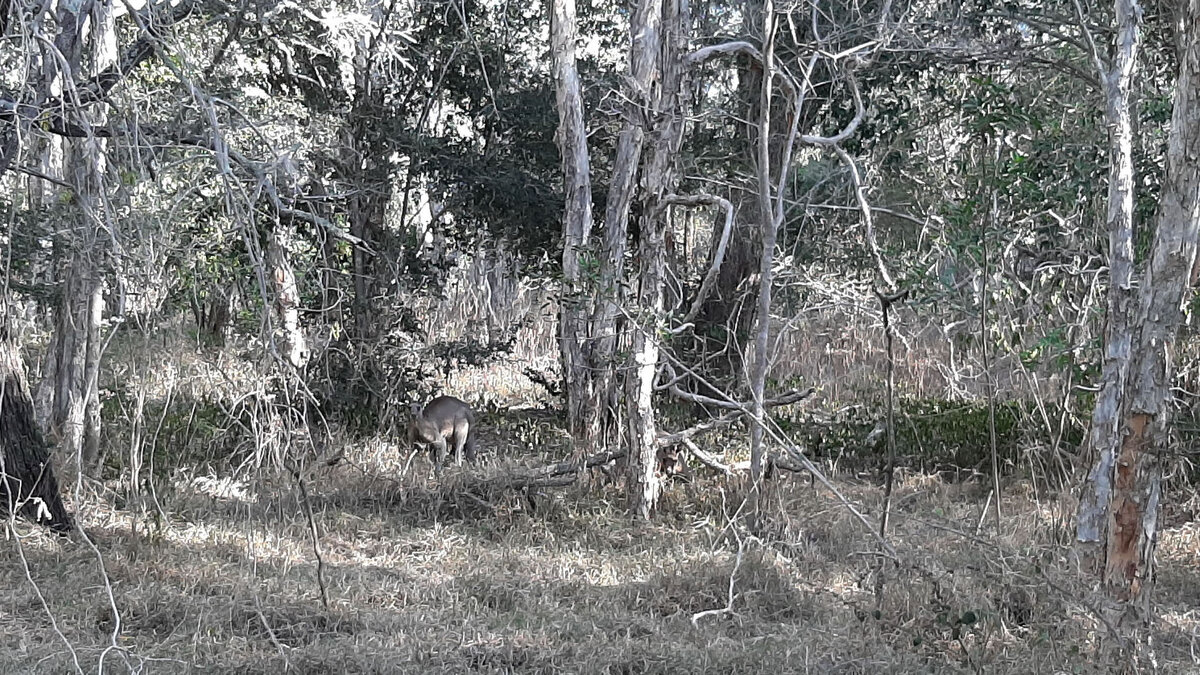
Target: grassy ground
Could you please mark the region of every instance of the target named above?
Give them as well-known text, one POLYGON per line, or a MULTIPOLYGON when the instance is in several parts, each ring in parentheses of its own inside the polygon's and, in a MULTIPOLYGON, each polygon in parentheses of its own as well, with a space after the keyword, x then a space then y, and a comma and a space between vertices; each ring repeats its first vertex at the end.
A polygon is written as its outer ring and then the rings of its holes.
MULTIPOLYGON (((767 488, 767 517, 755 538, 729 524, 741 503, 738 484, 705 477, 671 486, 654 524, 631 523, 615 488, 599 483, 537 494, 461 497, 454 488, 462 476, 450 473, 439 490, 420 459, 410 476, 397 480, 400 462, 393 448, 379 442, 350 449, 348 462, 316 472, 308 484, 308 507, 293 483, 179 476, 156 495, 118 503, 113 494, 92 494, 75 506, 91 540, 61 540, 19 521, 0 554, 0 673, 90 672, 195 673, 927 673, 1107 673, 1096 655, 1101 632, 1087 607, 1088 589, 1068 560, 1066 506, 1038 496, 1019 483, 1006 486, 1002 531, 996 536, 990 517, 976 535, 987 489, 923 476, 907 476, 898 487, 891 540, 899 562, 881 560, 871 535, 827 491, 799 478, 781 477, 767 488), (328 607, 322 602, 308 511, 315 516, 328 607)), ((1198 672, 1200 534, 1195 523, 1179 517, 1162 531, 1155 647, 1164 673, 1198 672)), ((837 485, 871 518, 878 509, 876 486, 842 479, 837 485)), ((522 459, 511 450, 474 471, 501 471, 522 459)))

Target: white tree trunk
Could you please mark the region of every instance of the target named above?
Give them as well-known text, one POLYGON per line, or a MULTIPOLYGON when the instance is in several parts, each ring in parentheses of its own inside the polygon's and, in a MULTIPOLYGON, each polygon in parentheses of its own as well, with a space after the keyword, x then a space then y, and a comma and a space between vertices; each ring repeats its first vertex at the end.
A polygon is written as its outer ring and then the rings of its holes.
POLYGON ((1107 225, 1109 236, 1109 281, 1104 360, 1100 386, 1091 420, 1085 456, 1094 458, 1095 463, 1081 495, 1077 516, 1077 541, 1087 550, 1088 558, 1095 558, 1102 535, 1112 489, 1112 473, 1119 443, 1119 409, 1121 393, 1125 386, 1131 352, 1130 314, 1134 311, 1132 286, 1133 272, 1134 180, 1133 153, 1132 85, 1140 41, 1141 9, 1134 0, 1117 0, 1115 4, 1118 36, 1116 52, 1110 68, 1097 64, 1105 95, 1105 119, 1109 129, 1109 173, 1107 225))
POLYGON ((589 159, 580 83, 576 64, 577 20, 574 0, 555 0, 552 4, 551 47, 559 125, 556 137, 560 152, 564 177, 565 209, 563 224, 563 286, 560 301, 560 349, 570 431, 578 439, 588 435, 585 430, 590 426, 588 405, 592 398, 592 376, 583 347, 587 334, 588 303, 581 293, 581 257, 589 244, 592 224, 592 200, 589 159))
POLYGON ((105 306, 103 291, 103 282, 97 277, 90 286, 87 301, 86 345, 84 367, 84 407, 82 418, 81 454, 83 467, 91 474, 97 471, 101 462, 100 441, 101 421, 99 395, 99 380, 103 341, 102 323, 105 306))
POLYGON ((1150 667, 1147 642, 1139 638, 1151 616, 1150 599, 1154 578, 1154 557, 1161 492, 1161 468, 1157 457, 1169 450, 1170 382, 1175 368, 1173 357, 1188 290, 1195 279, 1200 221, 1200 73, 1200 0, 1182 0, 1176 10, 1179 66, 1165 174, 1155 221, 1155 238, 1147 268, 1137 296, 1138 312, 1129 325, 1131 352, 1126 380, 1119 396, 1116 429, 1119 446, 1109 472, 1093 471, 1092 480, 1100 473, 1112 488, 1102 521, 1104 542, 1103 584, 1113 602, 1108 608, 1110 624, 1118 628, 1127 671, 1150 667))
POLYGON ((309 357, 307 342, 299 321, 300 296, 294 272, 277 226, 269 235, 266 259, 274 298, 272 304, 275 315, 275 329, 273 333, 276 345, 284 359, 293 367, 300 368, 307 364, 309 357))

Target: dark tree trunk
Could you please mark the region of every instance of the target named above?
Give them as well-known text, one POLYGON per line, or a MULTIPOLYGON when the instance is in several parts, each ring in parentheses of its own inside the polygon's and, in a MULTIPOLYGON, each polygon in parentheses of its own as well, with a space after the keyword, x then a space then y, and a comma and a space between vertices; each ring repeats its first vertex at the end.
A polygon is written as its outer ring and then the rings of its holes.
POLYGON ((193 315, 202 344, 217 348, 224 347, 233 316, 233 293, 225 288, 215 285, 209 289, 206 298, 195 296, 191 299, 191 307, 193 315))
POLYGON ((33 405, 19 351, 10 341, 0 335, 0 511, 7 515, 15 511, 27 518, 47 525, 56 532, 69 532, 74 526, 62 502, 46 443, 35 421, 33 405))

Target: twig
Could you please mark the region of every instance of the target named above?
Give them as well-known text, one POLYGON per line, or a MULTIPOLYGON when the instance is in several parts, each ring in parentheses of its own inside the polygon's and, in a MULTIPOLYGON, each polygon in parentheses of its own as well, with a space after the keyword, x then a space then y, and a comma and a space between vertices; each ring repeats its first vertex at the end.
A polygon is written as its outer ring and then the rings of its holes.
MULTIPOLYGON (((993 227, 997 227, 998 213, 997 185, 999 178, 997 174, 991 190, 991 207, 988 219, 981 225, 980 246, 982 259, 980 283, 980 343, 986 375, 986 383, 988 395, 988 425, 993 488, 995 499, 995 522, 998 534, 1002 529, 1002 497, 1000 482, 997 433, 996 428, 996 389, 995 366, 995 350, 989 348, 988 327, 987 319, 990 295, 989 282, 989 255, 987 226, 989 221, 993 227)), ((998 143, 995 160, 998 174, 1000 158, 998 143)))
POLYGON ((284 659, 284 672, 290 669, 290 661, 286 652, 286 648, 279 640, 276 634, 261 609, 261 598, 255 593, 255 610, 260 622, 266 631, 271 642, 276 647, 278 654, 284 659))
POLYGON ((316 577, 324 610, 329 611, 329 605, 327 592, 323 574, 324 565, 319 543, 319 536, 311 504, 305 484, 298 469, 293 466, 291 472, 300 492, 305 508, 305 513, 310 532, 312 546, 316 561, 316 577))
MULTIPOLYGON (((886 539, 876 531, 870 522, 818 468, 796 447, 788 447, 785 452, 791 457, 799 461, 804 469, 809 472, 838 498, 842 505, 869 531, 876 535, 878 541, 885 552, 894 559, 898 558, 896 551, 886 539)), ((770 432, 773 437, 779 438, 773 431, 770 432)))
MULTIPOLYGON (((876 238, 872 210, 868 202, 863 182, 853 158, 839 145, 834 144, 832 149, 846 166, 850 174, 854 189, 855 198, 859 205, 863 220, 865 237, 868 247, 880 276, 887 287, 890 293, 895 293, 898 287, 887 266, 876 238)), ((857 98, 857 87, 855 93, 857 98)))
POLYGON ((21 535, 16 531, 15 522, 15 510, 12 510, 6 524, 6 533, 13 538, 18 553, 26 579, 35 593, 52 626, 54 631, 63 643, 71 656, 75 670, 80 675, 84 674, 78 656, 77 651, 62 631, 39 586, 33 578, 27 557, 21 542, 21 535))
POLYGON ((694 627, 698 627, 698 621, 706 616, 731 614, 733 611, 733 606, 735 595, 735 586, 736 576, 739 570, 743 560, 745 544, 745 540, 739 536, 738 541, 739 545, 734 567, 730 574, 728 585, 728 598, 726 606, 722 608, 701 611, 692 615, 691 622, 694 627))

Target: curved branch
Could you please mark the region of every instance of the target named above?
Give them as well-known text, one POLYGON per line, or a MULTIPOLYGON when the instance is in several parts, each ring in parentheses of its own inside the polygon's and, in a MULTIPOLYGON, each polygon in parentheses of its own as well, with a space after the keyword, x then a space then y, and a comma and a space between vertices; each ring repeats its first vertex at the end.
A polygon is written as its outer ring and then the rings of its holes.
POLYGON ((728 200, 714 195, 702 193, 688 196, 674 195, 667 195, 660 202, 660 210, 672 205, 695 207, 706 205, 718 205, 725 211, 725 222, 711 265, 705 276, 689 310, 680 321, 680 327, 676 330, 681 330, 695 318, 701 309, 702 304, 710 293, 717 280, 726 252, 733 228, 733 206, 728 200))
POLYGON ((745 55, 757 64, 762 65, 762 55, 758 48, 746 41, 733 41, 710 46, 699 49, 685 56, 683 60, 685 66, 690 68, 716 57, 730 55, 745 55))
POLYGON ((865 116, 865 108, 856 79, 851 73, 847 72, 846 74, 849 87, 851 91, 855 106, 855 115, 840 132, 833 136, 827 137, 803 134, 800 138, 805 142, 813 145, 826 146, 833 146, 847 139, 852 136, 865 116))
POLYGON ((861 212, 864 226, 867 245, 881 277, 893 294, 897 289, 896 282, 888 270, 875 234, 872 209, 867 199, 866 192, 861 176, 853 159, 840 145, 834 144, 832 149, 846 166, 851 176, 855 197, 861 212))

